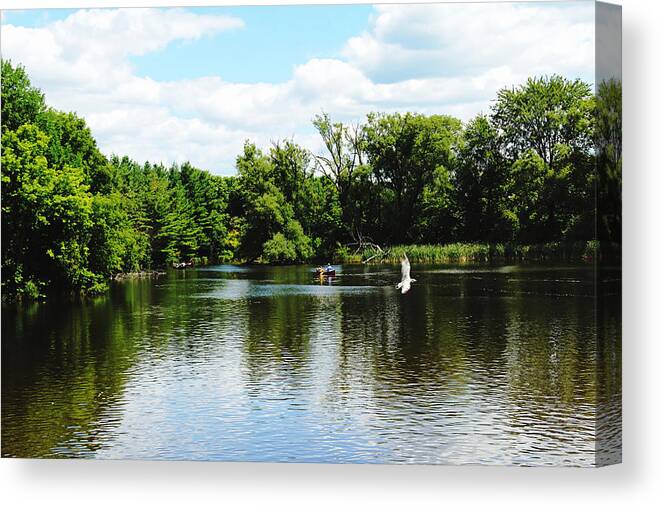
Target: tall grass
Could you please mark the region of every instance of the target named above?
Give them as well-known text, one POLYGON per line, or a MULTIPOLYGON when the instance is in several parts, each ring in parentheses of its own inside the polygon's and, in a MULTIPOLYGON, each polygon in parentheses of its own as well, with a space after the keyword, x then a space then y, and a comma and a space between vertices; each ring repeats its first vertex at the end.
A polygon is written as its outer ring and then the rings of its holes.
POLYGON ((583 261, 587 262, 599 257, 600 253, 600 245, 598 241, 586 241, 569 243, 558 242, 535 245, 491 244, 483 243, 455 243, 440 245, 398 245, 387 248, 381 253, 372 248, 367 248, 358 254, 352 254, 346 250, 339 252, 336 261, 347 263, 367 262, 374 263, 399 263, 401 259, 406 254, 412 263, 426 264, 479 263, 510 261, 548 261, 553 260, 569 262, 583 261))

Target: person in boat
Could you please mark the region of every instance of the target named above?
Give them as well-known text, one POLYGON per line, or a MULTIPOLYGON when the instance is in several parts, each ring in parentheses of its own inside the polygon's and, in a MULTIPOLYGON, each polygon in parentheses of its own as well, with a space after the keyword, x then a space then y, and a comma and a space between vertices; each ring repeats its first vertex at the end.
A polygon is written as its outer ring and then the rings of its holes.
POLYGON ((327 264, 325 268, 320 266, 315 269, 316 274, 320 276, 325 276, 332 275, 335 273, 335 269, 329 264, 327 264))

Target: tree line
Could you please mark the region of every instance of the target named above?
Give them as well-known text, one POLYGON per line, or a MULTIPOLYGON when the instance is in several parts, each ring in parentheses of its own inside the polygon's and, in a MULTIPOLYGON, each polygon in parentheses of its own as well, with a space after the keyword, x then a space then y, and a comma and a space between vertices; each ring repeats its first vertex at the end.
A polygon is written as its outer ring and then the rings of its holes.
POLYGON ((369 113, 362 124, 339 123, 323 112, 312 120, 326 150, 317 155, 288 139, 277 141, 265 151, 247 140, 236 160, 236 176, 218 176, 188 164, 140 164, 124 156, 103 156, 83 118, 47 107, 43 93, 32 85, 23 67, 2 60, 2 297, 38 297, 54 290, 101 292, 115 274, 158 268, 178 261, 291 263, 343 257, 352 249, 375 245, 483 243, 524 245, 599 240, 604 244, 621 243, 621 85, 616 82, 601 83, 595 96, 589 84, 555 75, 529 79, 524 85, 499 91, 488 114, 481 114, 466 123, 445 114, 369 113))

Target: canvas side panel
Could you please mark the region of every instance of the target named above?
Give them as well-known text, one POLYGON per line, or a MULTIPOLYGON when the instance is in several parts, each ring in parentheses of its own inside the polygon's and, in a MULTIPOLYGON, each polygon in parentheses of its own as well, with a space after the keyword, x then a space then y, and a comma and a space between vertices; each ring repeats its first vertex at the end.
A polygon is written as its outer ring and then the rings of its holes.
POLYGON ((596 422, 596 451, 595 462, 597 466, 619 463, 622 458, 622 380, 621 340, 622 336, 622 266, 621 262, 622 242, 622 11, 621 6, 596 2, 595 67, 595 91, 596 95, 595 114, 596 194, 595 234, 599 244, 599 254, 595 259, 596 265, 597 399, 596 422))

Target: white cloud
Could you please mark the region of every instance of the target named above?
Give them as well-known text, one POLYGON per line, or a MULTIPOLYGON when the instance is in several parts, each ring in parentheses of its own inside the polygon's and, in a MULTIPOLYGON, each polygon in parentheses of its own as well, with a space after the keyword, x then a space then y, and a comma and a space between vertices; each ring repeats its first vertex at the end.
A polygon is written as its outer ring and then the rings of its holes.
POLYGON ((509 66, 513 72, 531 73, 558 72, 573 74, 589 69, 594 55, 594 4, 587 2, 548 4, 503 3, 491 4, 377 5, 368 30, 347 42, 344 53, 349 62, 375 81, 395 81, 407 78, 478 74, 496 67, 509 66))
POLYGON ((247 137, 264 147, 277 138, 291 137, 314 150, 322 148, 310 125, 311 118, 322 110, 341 120, 356 121, 370 111, 412 111, 450 114, 466 119, 486 109, 498 89, 519 83, 532 74, 554 73, 586 78, 592 76, 594 47, 593 6, 579 3, 561 7, 534 6, 529 4, 461 5, 377 5, 366 31, 348 40, 340 58, 314 58, 295 66, 290 80, 282 83, 232 83, 215 76, 173 81, 158 81, 137 75, 129 57, 164 49, 171 41, 195 39, 244 26, 240 19, 226 16, 202 15, 179 9, 130 9, 78 11, 65 19, 37 29, 2 25, 3 56, 25 65, 33 83, 45 91, 48 103, 62 110, 72 110, 86 118, 104 153, 126 154, 141 161, 185 161, 216 172, 232 173, 235 158, 247 137))
POLYGON ((2 27, 3 53, 18 60, 28 68, 35 79, 48 83, 69 84, 84 90, 102 90, 110 84, 118 85, 133 72, 128 57, 141 55, 162 49, 174 40, 192 40, 222 31, 243 27, 243 21, 235 17, 200 15, 180 9, 159 10, 155 9, 117 9, 113 10, 79 10, 63 20, 54 22, 42 28, 28 28, 6 25, 2 27))

